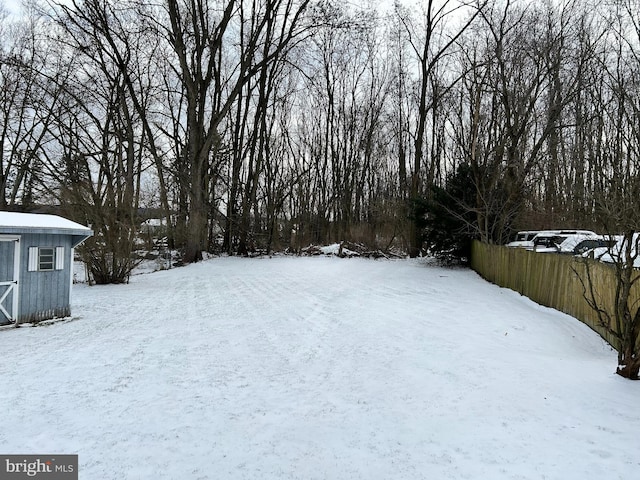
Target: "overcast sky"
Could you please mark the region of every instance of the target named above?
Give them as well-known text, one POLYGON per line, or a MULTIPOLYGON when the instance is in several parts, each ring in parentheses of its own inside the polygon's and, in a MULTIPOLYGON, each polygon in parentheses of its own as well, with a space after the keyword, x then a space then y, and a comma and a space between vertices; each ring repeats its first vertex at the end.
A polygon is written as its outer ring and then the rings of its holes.
POLYGON ((9 12, 10 13, 15 14, 19 13, 21 2, 21 0, 0 0, 4 5, 9 12))

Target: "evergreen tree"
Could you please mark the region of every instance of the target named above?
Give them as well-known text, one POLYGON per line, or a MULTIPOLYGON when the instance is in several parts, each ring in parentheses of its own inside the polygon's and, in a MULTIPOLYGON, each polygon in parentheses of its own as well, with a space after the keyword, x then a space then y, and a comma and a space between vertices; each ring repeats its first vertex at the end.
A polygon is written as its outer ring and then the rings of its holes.
POLYGON ((458 166, 456 170, 447 177, 445 187, 432 186, 430 198, 422 198, 415 203, 413 219, 422 235, 423 249, 439 258, 452 262, 466 262, 470 257, 471 243, 477 230, 475 224, 477 216, 474 207, 476 196, 476 190, 471 169, 469 165, 465 163, 458 166))

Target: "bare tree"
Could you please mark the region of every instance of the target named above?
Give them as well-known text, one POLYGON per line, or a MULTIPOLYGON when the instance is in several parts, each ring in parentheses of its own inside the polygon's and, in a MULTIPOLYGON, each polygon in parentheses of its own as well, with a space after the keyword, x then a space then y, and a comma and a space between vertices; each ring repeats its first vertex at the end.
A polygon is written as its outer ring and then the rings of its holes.
POLYGON ((47 85, 47 74, 53 69, 47 58, 52 51, 52 46, 43 40, 44 22, 34 11, 30 11, 20 19, 11 21, 6 17, 0 21, 0 208, 19 205, 23 208, 27 208, 33 204, 42 171, 42 151, 49 139, 49 128, 53 120, 52 111, 58 100, 58 92, 47 85))
POLYGON ((242 93, 244 86, 273 62, 276 57, 284 55, 300 33, 302 15, 310 1, 272 0, 264 2, 227 1, 220 5, 194 0, 185 1, 167 0, 166 7, 169 23, 161 29, 172 47, 177 64, 176 68, 186 97, 185 113, 187 138, 182 157, 189 172, 189 215, 185 243, 184 261, 189 262, 200 260, 202 250, 206 249, 209 215, 207 204, 207 192, 211 191, 211 159, 222 146, 220 131, 223 122, 242 93), (231 60, 234 41, 240 47, 235 51, 238 61, 231 60))
POLYGON ((613 312, 603 307, 603 292, 599 292, 587 262, 585 277, 581 277, 585 292, 585 298, 597 314, 600 324, 617 342, 615 346, 618 351, 618 374, 626 378, 639 379, 640 365, 640 304, 638 298, 640 255, 640 131, 637 124, 640 117, 640 53, 637 43, 640 39, 640 18, 633 2, 621 2, 614 11, 613 37, 609 41, 610 56, 602 65, 605 72, 602 102, 599 106, 601 131, 600 183, 595 194, 597 220, 608 236, 616 241, 608 248, 608 259, 615 273, 615 291, 613 301, 613 312))
MULTIPOLYGON (((48 167, 49 176, 54 179, 58 199, 69 216, 90 224, 96 234, 82 245, 81 252, 96 283, 119 283, 127 281, 136 261, 133 255, 139 222, 138 215, 142 173, 150 164, 145 146, 148 138, 132 96, 127 75, 132 64, 137 62, 144 51, 131 35, 123 25, 126 18, 116 16, 109 3, 99 0, 83 2, 81 10, 77 3, 60 6, 55 17, 57 25, 65 35, 51 37, 58 42, 60 63, 67 62, 68 75, 58 79, 51 78, 51 83, 58 83, 64 93, 63 104, 56 112, 55 138, 60 150, 58 161, 51 160, 48 167), (114 30, 121 32, 117 40, 113 34, 114 30)), ((135 28, 134 17, 128 28, 135 28)))
POLYGON ((507 1, 482 10, 484 24, 474 31, 474 36, 461 58, 463 77, 458 94, 458 113, 454 129, 457 148, 471 166, 477 191, 476 204, 471 206, 477 213, 477 230, 479 238, 488 242, 504 243, 510 235, 512 226, 530 208, 546 196, 551 209, 558 198, 556 193, 565 153, 562 134, 565 127, 562 122, 568 105, 572 105, 581 86, 580 79, 584 79, 585 64, 591 59, 591 51, 575 56, 575 31, 570 24, 576 16, 575 5, 565 5, 558 11, 555 6, 518 8, 507 1))
MULTIPOLYGON (((414 146, 409 198, 410 203, 416 203, 423 192, 423 165, 426 152, 427 132, 431 116, 437 114, 443 95, 455 84, 455 79, 442 77, 439 67, 456 45, 457 41, 474 22, 488 2, 440 1, 429 0, 423 7, 423 25, 417 25, 407 11, 396 8, 397 13, 406 30, 409 42, 418 61, 419 72, 417 84, 418 107, 415 131, 413 132, 414 146), (464 15, 467 10, 471 12, 459 26, 451 29, 452 19, 457 16, 464 15)), ((409 253, 413 258, 421 252, 421 235, 415 222, 411 222, 409 253)), ((436 125, 432 122, 431 154, 427 158, 428 164, 427 186, 433 182, 433 173, 439 159, 434 157, 434 140, 436 125)))

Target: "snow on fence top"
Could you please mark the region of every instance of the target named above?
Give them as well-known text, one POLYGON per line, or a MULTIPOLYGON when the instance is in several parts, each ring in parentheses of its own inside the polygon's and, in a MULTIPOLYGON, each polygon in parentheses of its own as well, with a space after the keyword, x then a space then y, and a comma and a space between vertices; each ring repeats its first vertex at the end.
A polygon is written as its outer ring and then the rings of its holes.
POLYGON ((89 236, 93 235, 91 229, 85 226, 56 215, 8 212, 0 211, 0 234, 17 234, 26 232, 33 233, 54 233, 76 235, 89 236))

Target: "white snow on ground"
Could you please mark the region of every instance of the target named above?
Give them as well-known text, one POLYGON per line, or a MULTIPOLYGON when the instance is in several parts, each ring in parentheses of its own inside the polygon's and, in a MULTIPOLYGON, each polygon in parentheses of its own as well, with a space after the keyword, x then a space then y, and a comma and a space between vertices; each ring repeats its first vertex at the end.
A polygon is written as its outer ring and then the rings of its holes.
POLYGON ((339 248, 342 246, 338 243, 337 243, 326 246, 320 247, 320 251, 326 255, 340 255, 341 252, 345 257, 358 256, 357 252, 352 251, 346 248, 339 248))
POLYGON ((46 326, 0 330, 0 453, 79 453, 81 479, 629 479, 640 473, 640 385, 615 376, 616 355, 596 334, 575 319, 537 305, 515 293, 486 283, 470 270, 440 268, 417 261, 379 261, 355 259, 278 257, 271 259, 220 258, 182 268, 136 276, 128 286, 74 286, 74 320, 46 326))

